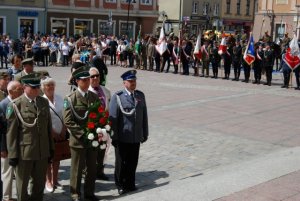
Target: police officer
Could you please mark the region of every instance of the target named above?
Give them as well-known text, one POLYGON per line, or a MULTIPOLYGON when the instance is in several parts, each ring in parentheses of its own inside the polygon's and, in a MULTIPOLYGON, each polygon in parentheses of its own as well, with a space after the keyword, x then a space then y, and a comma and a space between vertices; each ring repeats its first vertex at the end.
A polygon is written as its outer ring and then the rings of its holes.
POLYGON ((254 64, 254 68, 253 66, 254 71, 254 75, 255 81, 253 81, 253 84, 260 84, 262 71, 263 60, 264 54, 263 47, 262 43, 260 43, 256 51, 255 59, 254 64))
POLYGON ((16 74, 15 73, 14 80, 20 81, 22 76, 27 75, 33 73, 34 73, 34 63, 33 58, 29 58, 22 60, 22 62, 23 70, 20 72, 16 74))
POLYGON ((89 89, 90 81, 89 66, 82 66, 75 70, 72 74, 76 81, 78 88, 64 99, 64 103, 63 118, 66 126, 70 133, 69 143, 71 151, 71 159, 70 182, 70 191, 72 200, 77 201, 81 200, 81 185, 82 171, 86 166, 86 173, 84 185, 84 196, 85 200, 89 200, 94 201, 99 199, 94 195, 95 187, 96 173, 97 149, 90 147, 85 144, 85 140, 84 136, 85 132, 84 129, 86 126, 88 118, 87 117, 88 110, 91 105, 99 100, 98 96, 94 93, 88 90, 89 89))
POLYGON ((43 200, 43 194, 45 183, 45 178, 48 162, 52 159, 54 152, 54 146, 51 131, 52 126, 49 108, 49 104, 47 100, 39 96, 40 76, 38 73, 34 73, 21 77, 21 82, 24 86, 24 94, 18 98, 9 103, 6 111, 7 127, 7 144, 9 163, 11 166, 16 167, 16 183, 18 195, 18 201, 39 201, 43 200), (31 195, 28 195, 27 189, 29 181, 31 178, 32 190, 31 195))
POLYGON ((115 183, 118 189, 119 195, 136 190, 135 181, 135 175, 138 162, 140 144, 148 140, 148 125, 147 108, 144 93, 136 89, 136 70, 130 70, 121 75, 122 80, 123 78, 124 89, 117 92, 113 95, 109 106, 110 118, 112 125, 112 130, 114 134, 112 136, 112 143, 115 148, 115 183))
POLYGON ((0 101, 4 99, 7 95, 7 86, 10 80, 10 75, 9 77, 8 73, 4 72, 0 72, 0 101))
POLYGON ((218 77, 218 69, 220 66, 221 57, 218 53, 218 47, 219 49, 218 42, 216 41, 214 41, 214 45, 213 46, 210 50, 210 60, 212 64, 213 76, 210 78, 214 78, 217 79, 218 77))
POLYGON ((240 73, 241 69, 242 53, 242 48, 240 44, 240 41, 236 41, 235 43, 235 47, 234 45, 233 49, 232 62, 234 70, 234 79, 233 77, 232 81, 239 81, 240 73))

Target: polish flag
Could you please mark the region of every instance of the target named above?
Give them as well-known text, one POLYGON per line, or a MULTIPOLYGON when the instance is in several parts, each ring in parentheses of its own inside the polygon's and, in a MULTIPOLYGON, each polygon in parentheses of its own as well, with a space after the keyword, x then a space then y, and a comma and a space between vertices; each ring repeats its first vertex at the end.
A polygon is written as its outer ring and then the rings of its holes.
POLYGON ((295 70, 298 66, 299 68, 300 62, 300 52, 298 44, 296 35, 294 35, 294 37, 291 41, 288 49, 283 59, 284 62, 293 70, 295 70))
POLYGON ((202 56, 201 47, 201 34, 199 34, 197 38, 196 44, 193 55, 195 55, 193 56, 199 60, 201 60, 202 56))
POLYGON ((227 48, 226 39, 224 36, 221 41, 221 43, 219 47, 218 54, 221 55, 227 53, 227 48))
POLYGON ((250 38, 248 44, 244 53, 243 59, 245 60, 248 65, 251 65, 255 60, 255 56, 254 41, 252 33, 251 32, 250 38))
POLYGON ((164 29, 162 26, 159 39, 157 45, 155 46, 157 51, 160 55, 164 55, 162 54, 167 50, 167 46, 164 30, 164 29))

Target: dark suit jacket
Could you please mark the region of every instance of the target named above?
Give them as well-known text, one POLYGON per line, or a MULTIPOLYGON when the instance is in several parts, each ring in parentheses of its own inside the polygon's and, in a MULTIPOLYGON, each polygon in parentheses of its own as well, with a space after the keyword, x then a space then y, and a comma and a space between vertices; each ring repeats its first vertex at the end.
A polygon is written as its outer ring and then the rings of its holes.
POLYGON ((102 59, 98 56, 94 56, 91 62, 92 67, 96 67, 98 70, 100 74, 100 82, 99 84, 104 86, 105 84, 105 77, 108 73, 108 71, 107 67, 102 59))
POLYGON ((0 124, 1 130, 0 129, 1 137, 1 152, 6 151, 7 151, 6 135, 7 123, 6 118, 5 120, 5 115, 7 107, 7 105, 8 105, 10 101, 8 97, 7 97, 1 101, 0 104, 0 122, 1 126, 0 124))

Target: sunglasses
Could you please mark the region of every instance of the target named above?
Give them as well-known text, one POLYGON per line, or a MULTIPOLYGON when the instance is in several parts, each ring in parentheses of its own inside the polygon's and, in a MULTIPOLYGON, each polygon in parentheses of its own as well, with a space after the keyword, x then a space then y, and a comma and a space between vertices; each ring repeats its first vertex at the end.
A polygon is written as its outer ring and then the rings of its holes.
POLYGON ((96 75, 91 75, 90 78, 95 79, 93 78, 97 78, 101 75, 98 74, 94 74, 96 75))

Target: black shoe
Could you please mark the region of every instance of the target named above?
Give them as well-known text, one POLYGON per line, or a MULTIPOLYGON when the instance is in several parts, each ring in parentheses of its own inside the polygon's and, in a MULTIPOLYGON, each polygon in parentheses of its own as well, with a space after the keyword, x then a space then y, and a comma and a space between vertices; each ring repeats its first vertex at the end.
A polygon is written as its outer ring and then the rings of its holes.
POLYGON ((99 199, 94 195, 90 196, 86 196, 84 197, 84 201, 99 201, 99 199))
POLYGON ((233 81, 237 81, 237 79, 235 78, 233 79, 231 80, 233 81))
POLYGON ((221 78, 224 79, 224 80, 228 78, 226 77, 221 78))
POLYGON ((288 88, 288 86, 284 85, 282 86, 280 87, 282 88, 288 88))
POLYGON ((106 181, 110 180, 109 179, 108 175, 107 177, 104 173, 102 174, 97 175, 97 179, 106 181))
POLYGON ((177 74, 179 72, 173 72, 173 74, 177 74))
POLYGON ((120 188, 118 190, 118 194, 121 195, 128 193, 130 191, 120 188))
POLYGON ((200 75, 199 77, 204 77, 204 75, 200 75))
POLYGON ((295 90, 300 90, 300 87, 295 87, 295 90))
POLYGON ((212 79, 216 77, 214 76, 211 77, 212 79))

